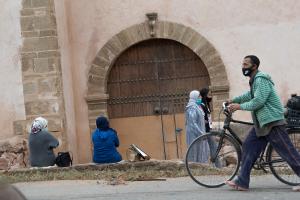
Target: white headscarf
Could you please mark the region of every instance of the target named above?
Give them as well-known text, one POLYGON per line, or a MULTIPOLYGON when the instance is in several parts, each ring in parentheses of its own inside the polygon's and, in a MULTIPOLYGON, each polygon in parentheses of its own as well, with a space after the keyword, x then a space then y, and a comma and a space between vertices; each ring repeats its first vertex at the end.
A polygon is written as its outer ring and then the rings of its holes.
POLYGON ((189 97, 189 101, 186 107, 187 110, 189 107, 193 107, 201 112, 203 112, 201 108, 197 105, 196 101, 198 100, 200 93, 198 90, 194 90, 190 92, 189 97))
POLYGON ((34 120, 31 126, 31 133, 35 134, 39 132, 44 129, 47 129, 48 123, 48 122, 45 118, 41 117, 39 117, 35 119, 34 120))
POLYGON ((192 91, 191 91, 189 95, 190 101, 192 100, 193 101, 194 99, 195 103, 199 97, 200 93, 198 90, 194 90, 192 91))

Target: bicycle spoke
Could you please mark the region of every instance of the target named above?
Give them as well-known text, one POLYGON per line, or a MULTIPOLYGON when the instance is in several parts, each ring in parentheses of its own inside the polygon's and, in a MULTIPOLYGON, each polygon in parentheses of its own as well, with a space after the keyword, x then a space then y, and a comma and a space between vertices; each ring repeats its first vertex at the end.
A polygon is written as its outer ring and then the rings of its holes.
MULTIPOLYGON (((292 185, 296 185, 300 184, 300 178, 295 173, 285 160, 282 159, 272 147, 273 146, 270 146, 268 152, 268 161, 272 172, 277 179, 286 184, 292 185)), ((289 132, 289 136, 293 144, 298 152, 300 152, 299 144, 300 142, 300 132, 294 132, 289 132)))
POLYGON ((231 153, 234 153, 236 151, 230 151, 222 154, 218 154, 218 157, 223 157, 221 156, 227 155, 231 153))
POLYGON ((239 166, 240 158, 240 149, 232 139, 227 136, 225 137, 217 132, 216 132, 203 136, 195 140, 190 146, 187 152, 186 159, 186 166, 189 174, 194 181, 203 186, 208 187, 218 187, 223 185, 225 180, 229 180, 233 178, 237 171, 239 166), (209 155, 206 155, 207 160, 203 163, 204 159, 200 162, 196 162, 201 158, 206 158, 202 155, 195 154, 195 149, 199 148, 202 145, 208 145, 210 150, 209 155), (216 162, 212 162, 213 159, 216 162), (210 178, 204 178, 208 176, 210 178), (218 153, 218 155, 214 154, 218 153), (219 143, 222 142, 222 144, 219 143))

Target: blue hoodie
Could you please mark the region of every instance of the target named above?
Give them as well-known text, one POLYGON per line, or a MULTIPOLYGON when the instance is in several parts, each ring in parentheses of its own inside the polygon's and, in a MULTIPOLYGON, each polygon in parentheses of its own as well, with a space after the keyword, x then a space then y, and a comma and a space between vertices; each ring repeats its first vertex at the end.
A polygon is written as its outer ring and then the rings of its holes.
POLYGON ((116 131, 113 129, 109 128, 108 122, 106 118, 104 117, 99 117, 96 122, 97 122, 97 127, 93 133, 92 136, 93 146, 94 144, 93 153, 93 162, 98 163, 112 163, 121 161, 122 159, 121 155, 118 153, 117 148, 119 145, 119 140, 116 131))

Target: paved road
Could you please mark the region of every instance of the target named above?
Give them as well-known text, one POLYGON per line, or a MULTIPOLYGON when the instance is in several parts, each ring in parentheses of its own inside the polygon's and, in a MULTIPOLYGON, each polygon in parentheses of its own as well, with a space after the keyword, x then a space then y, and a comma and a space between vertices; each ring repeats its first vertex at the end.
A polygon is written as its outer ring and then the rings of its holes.
POLYGON ((251 190, 247 192, 240 192, 231 190, 225 186, 217 189, 209 189, 201 187, 196 184, 190 179, 188 177, 167 179, 166 181, 154 181, 130 182, 120 185, 108 185, 107 182, 87 181, 55 181, 47 182, 19 183, 15 185, 26 195, 29 200, 45 200, 62 199, 67 200, 72 199, 93 200, 97 199, 112 200, 121 200, 125 199, 136 200, 165 200, 169 199, 176 200, 187 200, 191 199, 204 200, 216 200, 220 199, 225 200, 252 200, 256 199, 265 200, 285 200, 283 199, 294 200, 300 200, 300 193, 292 191, 290 186, 283 185, 271 176, 261 176, 252 178, 251 190))

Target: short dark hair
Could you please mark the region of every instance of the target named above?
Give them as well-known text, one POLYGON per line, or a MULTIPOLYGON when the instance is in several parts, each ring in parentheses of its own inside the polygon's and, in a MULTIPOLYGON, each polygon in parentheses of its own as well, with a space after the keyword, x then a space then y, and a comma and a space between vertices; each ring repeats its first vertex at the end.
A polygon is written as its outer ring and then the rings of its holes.
POLYGON ((260 64, 260 61, 258 57, 254 55, 249 55, 247 56, 243 59, 250 58, 252 64, 255 64, 258 68, 260 64))
POLYGON ((204 98, 208 96, 209 90, 208 88, 202 88, 200 91, 200 92, 201 97, 205 97, 204 98))

